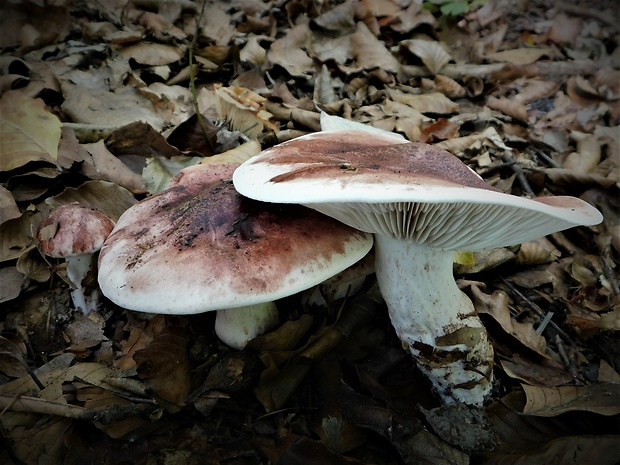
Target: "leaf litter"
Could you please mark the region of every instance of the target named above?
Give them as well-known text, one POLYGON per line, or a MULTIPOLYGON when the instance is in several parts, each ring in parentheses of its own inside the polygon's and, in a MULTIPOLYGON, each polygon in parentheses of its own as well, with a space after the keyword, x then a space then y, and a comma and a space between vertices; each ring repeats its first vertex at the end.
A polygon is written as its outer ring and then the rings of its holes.
POLYGON ((0 419, 5 443, 0 458, 9 463, 167 463, 476 464, 617 463, 619 438, 620 306, 619 264, 620 199, 620 47, 617 9, 612 1, 580 2, 469 0, 357 1, 187 1, 74 2, 59 0, 49 7, 33 1, 0 5, 0 199, 0 419), (138 201, 165 188, 175 172, 194 163, 241 162, 267 147, 322 128, 330 117, 340 117, 448 149, 498 189, 516 195, 574 195, 589 201, 604 213, 602 225, 578 228, 515 247, 473 253, 474 262, 454 264, 461 289, 471 296, 496 349, 496 381, 490 403, 482 409, 439 405, 392 331, 371 275, 357 294, 311 306, 301 294, 277 302, 284 322, 237 353, 225 347, 214 335, 212 314, 172 317, 134 313, 108 302, 86 318, 72 311, 64 261, 42 257, 33 234, 51 208, 76 201, 116 218, 138 201))

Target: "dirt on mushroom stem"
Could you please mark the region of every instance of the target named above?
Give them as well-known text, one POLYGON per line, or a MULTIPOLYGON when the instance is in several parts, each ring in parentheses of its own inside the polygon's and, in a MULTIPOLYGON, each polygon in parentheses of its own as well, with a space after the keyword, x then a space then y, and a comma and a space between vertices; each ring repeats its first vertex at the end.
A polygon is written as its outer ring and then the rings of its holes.
POLYGON ((473 405, 481 405, 491 392, 493 351, 484 328, 474 309, 472 302, 457 286, 452 275, 452 263, 454 252, 431 248, 425 245, 375 234, 375 264, 378 283, 387 306, 392 324, 405 349, 409 351, 416 361, 420 370, 425 374, 445 403, 460 402, 473 405))

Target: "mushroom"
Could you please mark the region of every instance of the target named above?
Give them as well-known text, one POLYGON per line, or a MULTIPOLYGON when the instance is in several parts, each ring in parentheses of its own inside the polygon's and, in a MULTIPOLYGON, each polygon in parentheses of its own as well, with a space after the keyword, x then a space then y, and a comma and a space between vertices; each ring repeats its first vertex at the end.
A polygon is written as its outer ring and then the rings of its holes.
POLYGON ((274 301, 316 285, 361 259, 372 248, 372 236, 347 226, 315 211, 298 205, 284 206, 259 202, 240 196, 235 190, 231 180, 236 164, 193 165, 180 171, 167 189, 131 207, 120 217, 114 230, 103 245, 99 260, 99 284, 105 296, 122 307, 137 311, 176 314, 193 314, 217 310, 215 328, 217 336, 232 348, 241 349, 253 338, 277 323, 277 310, 274 301))
POLYGON ((43 254, 55 258, 64 258, 67 263, 67 275, 73 286, 71 294, 75 308, 81 310, 85 315, 99 306, 99 292, 97 288, 87 291, 83 283, 84 279, 92 269, 95 254, 100 250, 106 238, 114 228, 114 222, 100 211, 75 203, 58 206, 39 225, 36 235, 39 245, 39 249, 43 254))
POLYGON ((572 197, 538 197, 530 199, 505 194, 487 184, 455 156, 435 146, 410 142, 403 144, 389 142, 378 146, 378 135, 360 131, 328 131, 307 135, 268 149, 242 164, 234 173, 233 183, 241 195, 267 202, 303 204, 361 230, 374 234, 376 276, 394 328, 404 347, 408 349, 445 403, 457 401, 480 406, 491 391, 493 352, 486 333, 469 298, 457 288, 452 272, 454 252, 458 250, 472 251, 513 245, 579 225, 594 225, 602 220, 601 214, 586 202, 572 197))

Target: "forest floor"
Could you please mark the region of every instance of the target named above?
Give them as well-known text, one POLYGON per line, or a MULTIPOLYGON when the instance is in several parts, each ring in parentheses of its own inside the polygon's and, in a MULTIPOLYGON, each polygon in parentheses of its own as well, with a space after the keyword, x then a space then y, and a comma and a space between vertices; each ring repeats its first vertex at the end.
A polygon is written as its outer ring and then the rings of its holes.
POLYGON ((620 462, 620 19, 616 1, 496 0, 232 0, 228 1, 156 0, 28 0, 0 4, 0 397, 0 462, 19 464, 275 464, 581 464, 612 465, 620 462), (146 314, 125 309, 104 298, 97 310, 85 315, 73 308, 65 260, 42 255, 36 233, 43 219, 58 206, 75 202, 100 210, 115 221, 137 202, 165 189, 174 173, 195 163, 240 162, 280 142, 321 130, 321 112, 448 149, 499 191, 523 197, 567 195, 582 198, 603 212, 601 225, 577 227, 517 246, 473 253, 474 262, 453 265, 459 286, 473 300, 495 350, 493 393, 484 407, 442 406, 393 331, 384 305, 368 296, 375 278, 370 274, 358 295, 316 306, 299 294, 277 301, 282 324, 238 351, 227 347, 214 335, 214 312, 195 315, 146 314), (369 308, 344 335, 341 316, 360 308, 369 308))

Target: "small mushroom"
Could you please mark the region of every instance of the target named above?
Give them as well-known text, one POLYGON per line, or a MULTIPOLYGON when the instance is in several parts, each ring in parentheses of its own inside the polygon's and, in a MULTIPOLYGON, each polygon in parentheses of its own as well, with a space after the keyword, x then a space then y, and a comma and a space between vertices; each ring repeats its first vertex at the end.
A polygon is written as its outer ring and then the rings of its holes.
POLYGON ((298 205, 286 206, 258 202, 238 195, 230 179, 237 165, 229 164, 192 165, 180 171, 167 189, 131 207, 120 217, 114 230, 103 245, 99 260, 99 283, 104 295, 120 306, 137 311, 174 314, 190 314, 217 311, 215 327, 218 337, 233 348, 241 349, 253 338, 277 323, 277 310, 274 301, 316 285, 361 259, 372 248, 372 236, 352 228, 313 210, 298 205))
POLYGON ((572 197, 538 197, 530 199, 504 194, 487 184, 455 156, 435 146, 419 143, 398 144, 379 135, 361 131, 328 131, 307 135, 266 150, 242 164, 235 172, 233 178, 236 189, 245 196, 267 202, 303 204, 361 230, 374 234, 376 275, 394 327, 405 348, 408 349, 445 403, 458 401, 480 406, 489 395, 492 385, 493 351, 484 328, 469 298, 457 288, 452 272, 454 252, 458 250, 472 251, 513 245, 579 225, 594 225, 602 220, 601 213, 585 202, 572 197))
POLYGON ((83 281, 93 267, 95 254, 100 250, 105 240, 114 227, 114 222, 100 211, 75 203, 58 206, 40 224, 36 234, 40 250, 43 254, 55 258, 64 258, 67 263, 67 275, 73 286, 71 293, 74 306, 85 314, 97 308, 99 304, 99 292, 96 287, 91 291, 86 291, 83 281))

